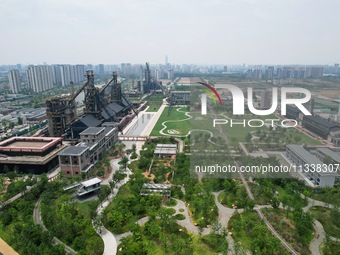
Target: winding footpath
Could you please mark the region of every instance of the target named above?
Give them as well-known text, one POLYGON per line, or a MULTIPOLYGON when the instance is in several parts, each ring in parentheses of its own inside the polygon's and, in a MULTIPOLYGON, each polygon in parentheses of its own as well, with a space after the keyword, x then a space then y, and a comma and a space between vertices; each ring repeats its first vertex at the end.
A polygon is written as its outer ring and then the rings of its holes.
MULTIPOLYGON (((309 247, 309 248, 313 255, 321 255, 320 248, 320 246, 324 241, 326 237, 326 234, 322 224, 318 221, 319 220, 314 219, 314 225, 315 235, 314 239, 310 242, 309 247)), ((303 198, 307 198, 307 202, 308 202, 307 206, 303 207, 303 211, 306 212, 313 206, 317 206, 329 208, 334 208, 334 205, 330 204, 320 201, 312 199, 301 194, 302 199, 303 198)), ((340 242, 340 240, 336 238, 332 237, 330 237, 331 240, 336 242, 340 242)))
MULTIPOLYGON (((232 217, 236 210, 236 209, 229 208, 224 206, 218 201, 218 197, 221 192, 222 194, 222 191, 218 191, 220 192, 213 192, 213 194, 215 198, 215 203, 218 209, 219 215, 219 223, 220 223, 222 227, 224 227, 228 226, 229 221, 231 217, 232 217)), ((234 241, 230 233, 228 231, 227 240, 229 245, 228 246, 228 254, 233 255, 235 255, 236 254, 234 246, 234 241)), ((238 212, 241 213, 245 210, 242 209, 237 209, 238 212)))
MULTIPOLYGON (((286 240, 281 237, 269 222, 262 212, 260 208, 256 206, 255 206, 254 210, 257 212, 261 220, 263 220, 267 227, 270 231, 281 243, 289 252, 295 255, 298 255, 298 253, 286 240)), ((248 196, 251 200, 255 200, 253 195, 248 184, 245 179, 243 173, 239 172, 242 182, 246 189, 248 196)))
MULTIPOLYGON (((36 202, 33 213, 33 220, 35 224, 40 225, 43 229, 44 231, 48 231, 48 230, 45 226, 42 220, 40 209, 40 205, 42 200, 40 197, 39 200, 36 202)), ((60 244, 64 246, 65 252, 69 254, 76 254, 77 252, 57 238, 55 237, 53 237, 53 241, 55 245, 56 245, 60 244)))
MULTIPOLYGON (((114 234, 108 230, 102 225, 100 229, 96 232, 102 239, 104 243, 104 250, 103 255, 116 255, 117 251, 118 243, 116 238, 114 234)), ((127 175, 123 180, 116 184, 116 186, 110 194, 98 207, 96 211, 96 212, 98 216, 102 215, 103 212, 106 207, 111 203, 112 199, 116 196, 118 192, 120 187, 121 187, 129 181, 131 172, 127 167, 127 175)))

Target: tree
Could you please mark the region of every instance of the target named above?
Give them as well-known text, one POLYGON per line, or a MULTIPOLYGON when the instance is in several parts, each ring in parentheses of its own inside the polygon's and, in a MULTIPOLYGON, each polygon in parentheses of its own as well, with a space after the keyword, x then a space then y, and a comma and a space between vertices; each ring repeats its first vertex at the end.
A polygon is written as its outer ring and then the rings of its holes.
POLYGON ((93 226, 96 231, 97 232, 101 233, 103 224, 102 223, 102 215, 96 215, 92 220, 92 222, 93 226))
POLYGON ((114 189, 116 184, 116 180, 113 179, 109 181, 109 185, 111 189, 111 193, 114 189))
POLYGON ((18 118, 17 116, 18 124, 18 125, 22 125, 23 123, 23 118, 19 116, 18 118))
POLYGON ((221 231, 222 225, 217 221, 215 221, 212 226, 212 231, 214 234, 219 235, 221 231))
POLYGON ((131 149, 133 153, 136 153, 136 144, 133 144, 131 149))
POLYGON ((123 168, 125 170, 126 170, 128 161, 129 161, 127 157, 125 156, 124 156, 119 163, 123 168))
POLYGON ((280 203, 279 199, 275 196, 274 196, 271 201, 271 206, 275 209, 277 209, 279 207, 280 203))

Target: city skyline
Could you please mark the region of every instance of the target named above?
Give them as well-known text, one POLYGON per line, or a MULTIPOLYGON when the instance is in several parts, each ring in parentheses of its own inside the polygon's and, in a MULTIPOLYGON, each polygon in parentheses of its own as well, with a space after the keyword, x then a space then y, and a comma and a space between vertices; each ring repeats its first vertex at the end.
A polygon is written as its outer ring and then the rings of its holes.
POLYGON ((138 0, 118 1, 101 0, 96 2, 90 1, 50 1, 33 0, 28 2, 20 0, 11 1, 3 0, 0 4, 0 21, 7 26, 2 27, 2 46, 0 52, 0 64, 41 64, 45 62, 50 64, 63 63, 73 64, 84 63, 101 63, 105 64, 126 62, 133 63, 165 63, 165 56, 168 56, 168 63, 185 64, 207 64, 211 65, 228 64, 276 64, 289 65, 294 64, 313 65, 338 63, 340 59, 339 38, 336 32, 340 19, 336 12, 340 8, 340 3, 334 0, 320 1, 277 1, 273 2, 265 0, 216 1, 174 1, 162 0, 136 1, 138 0))

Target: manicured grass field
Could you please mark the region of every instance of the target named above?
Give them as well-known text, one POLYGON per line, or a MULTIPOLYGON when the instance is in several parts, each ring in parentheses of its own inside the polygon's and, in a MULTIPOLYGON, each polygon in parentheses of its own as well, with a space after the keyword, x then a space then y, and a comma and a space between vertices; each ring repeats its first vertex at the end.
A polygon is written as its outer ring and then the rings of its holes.
MULTIPOLYGON (((219 114, 202 116, 200 112, 190 112, 190 115, 194 118, 190 119, 181 111, 189 111, 189 108, 182 108, 178 111, 179 108, 173 107, 169 114, 168 109, 170 108, 165 108, 161 116, 155 126, 151 134, 153 136, 160 136, 159 131, 163 129, 162 122, 169 121, 165 123, 166 127, 163 131, 167 135, 169 130, 175 130, 179 132, 177 136, 182 136, 187 135, 190 130, 200 129, 203 130, 208 130, 212 132, 216 138, 223 136, 226 136, 230 143, 246 142, 249 133, 260 130, 266 134, 265 136, 268 137, 272 144, 281 140, 281 143, 293 143, 317 145, 323 144, 320 141, 308 136, 294 128, 288 128, 284 130, 285 132, 272 131, 265 126, 261 127, 249 127, 246 120, 254 118, 254 116, 249 114, 242 116, 233 116, 229 113, 224 113, 224 115, 228 117, 226 119, 230 121, 228 118, 232 118, 234 122, 243 122, 244 118, 246 121, 246 125, 240 124, 235 124, 232 126, 228 123, 224 125, 217 125, 214 128, 212 124, 214 118, 218 118, 225 119, 225 117, 219 114)), ((277 119, 276 115, 270 115, 268 116, 256 116, 257 119, 277 119)), ((255 122, 250 124, 255 125, 255 122)))
POLYGON ((169 107, 166 107, 163 112, 156 124, 152 132, 151 131, 151 136, 162 136, 162 135, 159 131, 163 129, 163 127, 162 123, 165 122, 166 128, 162 131, 166 134, 169 134, 167 130, 174 130, 178 131, 178 136, 183 136, 187 135, 190 130, 190 121, 186 115, 184 113, 189 111, 188 108, 182 107, 184 108, 174 107, 173 107, 169 113, 169 107))
POLYGON ((148 103, 149 108, 145 111, 148 112, 157 112, 161 106, 163 104, 159 103, 148 103))

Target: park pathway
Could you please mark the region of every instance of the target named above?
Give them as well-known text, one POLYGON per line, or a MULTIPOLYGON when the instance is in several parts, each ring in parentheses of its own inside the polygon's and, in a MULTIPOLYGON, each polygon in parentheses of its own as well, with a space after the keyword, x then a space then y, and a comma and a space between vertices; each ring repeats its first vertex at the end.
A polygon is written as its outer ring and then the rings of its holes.
MULTIPOLYGON (((282 238, 268 221, 267 219, 262 212, 261 209, 256 206, 255 206, 254 210, 257 212, 261 220, 263 220, 267 227, 270 231, 282 244, 289 252, 295 255, 298 255, 298 252, 295 251, 291 245, 282 238)), ((244 186, 245 186, 248 196, 251 200, 255 200, 253 195, 247 182, 246 181, 244 176, 243 173, 239 172, 240 177, 244 186)))
MULTIPOLYGON (((220 223, 222 227, 227 227, 230 219, 233 215, 235 213, 236 209, 228 208, 224 206, 218 201, 218 198, 219 194, 223 191, 218 191, 220 192, 213 192, 213 194, 215 198, 215 203, 218 209, 219 213, 219 223, 220 223)), ((230 233, 228 232, 227 238, 228 242, 228 254, 232 255, 236 255, 234 241, 230 233)), ((238 209, 238 212, 242 213, 243 211, 243 209, 238 209)))
MULTIPOLYGON (((115 235, 108 230, 102 225, 100 229, 96 232, 102 239, 104 243, 104 251, 103 255, 116 255, 117 251, 118 244, 115 235)), ((96 211, 97 216, 101 216, 105 208, 110 204, 112 200, 117 194, 120 188, 121 187, 129 181, 130 179, 131 170, 127 168, 127 176, 121 181, 116 184, 116 186, 110 194, 98 207, 96 211)), ((113 160, 115 164, 115 162, 117 160, 113 160)))
MULTIPOLYGON (((33 213, 33 219, 34 223, 41 226, 44 231, 48 231, 48 230, 45 226, 42 220, 40 209, 40 205, 42 200, 40 197, 39 200, 36 202, 33 213)), ((69 254, 76 254, 77 252, 70 247, 68 246, 56 237, 53 237, 53 242, 55 245, 60 244, 64 246, 65 248, 65 252, 69 254)))

